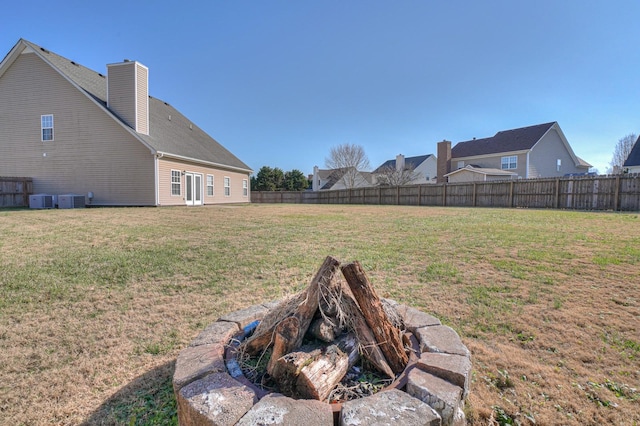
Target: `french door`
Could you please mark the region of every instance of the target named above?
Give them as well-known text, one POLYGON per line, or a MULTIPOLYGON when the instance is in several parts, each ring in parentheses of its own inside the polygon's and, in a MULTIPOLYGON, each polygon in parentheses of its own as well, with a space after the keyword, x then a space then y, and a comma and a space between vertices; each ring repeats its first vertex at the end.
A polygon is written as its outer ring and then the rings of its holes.
POLYGON ((202 174, 192 173, 185 173, 185 196, 186 204, 191 206, 196 205, 202 205, 203 195, 203 185, 202 187, 203 176, 202 174))

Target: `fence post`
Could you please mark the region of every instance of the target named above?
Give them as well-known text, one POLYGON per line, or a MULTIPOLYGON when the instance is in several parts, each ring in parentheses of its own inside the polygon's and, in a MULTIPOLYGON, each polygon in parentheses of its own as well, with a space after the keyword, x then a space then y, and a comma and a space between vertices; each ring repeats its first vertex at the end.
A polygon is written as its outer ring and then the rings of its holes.
POLYGON ((620 180, 620 175, 616 176, 615 188, 614 201, 613 211, 618 211, 619 205, 619 201, 620 185, 621 181, 620 180))
POLYGON ((509 198, 509 207, 512 208, 513 208, 514 204, 514 194, 513 196, 514 190, 514 182, 512 179, 510 183, 509 198))
POLYGON ((378 205, 381 205, 381 186, 378 186, 378 205))
POLYGON ((396 205, 400 205, 400 187, 399 184, 396 188, 396 205))
POLYGON ((417 205, 420 206, 421 206, 421 191, 422 185, 418 185, 418 198, 417 205))
POLYGON ((473 186, 472 202, 472 206, 475 207, 476 207, 476 184, 474 181, 473 186))
POLYGON ((447 184, 445 183, 443 183, 443 195, 442 206, 446 206, 446 192, 447 184))
POLYGON ((555 184, 554 203, 554 209, 558 209, 559 205, 559 200, 560 196, 559 191, 559 178, 556 178, 555 180, 555 184))

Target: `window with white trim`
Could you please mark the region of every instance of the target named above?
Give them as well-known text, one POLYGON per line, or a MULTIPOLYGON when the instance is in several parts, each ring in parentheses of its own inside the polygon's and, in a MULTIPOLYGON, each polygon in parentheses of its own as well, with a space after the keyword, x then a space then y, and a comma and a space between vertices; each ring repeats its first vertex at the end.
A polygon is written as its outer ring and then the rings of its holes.
POLYGON ((464 168, 465 166, 465 165, 464 161, 458 161, 457 166, 458 169, 464 168))
POLYGON ((248 196, 248 181, 247 179, 243 179, 243 196, 246 197, 248 196))
POLYGON ((43 142, 48 141, 54 141, 54 123, 53 114, 48 115, 41 115, 41 139, 43 142))
POLYGON ((517 167, 517 156, 507 156, 501 158, 501 169, 516 169, 517 167))
POLYGON ((226 196, 230 196, 230 178, 225 176, 224 179, 224 195, 226 196))
POLYGON ((560 172, 561 168, 561 159, 557 159, 557 172, 560 172))
POLYGON ((179 170, 171 170, 171 195, 174 196, 180 196, 181 194, 181 171, 179 170))
POLYGON ((212 175, 207 175, 206 181, 207 191, 207 195, 209 196, 213 196, 214 194, 214 176, 212 175))

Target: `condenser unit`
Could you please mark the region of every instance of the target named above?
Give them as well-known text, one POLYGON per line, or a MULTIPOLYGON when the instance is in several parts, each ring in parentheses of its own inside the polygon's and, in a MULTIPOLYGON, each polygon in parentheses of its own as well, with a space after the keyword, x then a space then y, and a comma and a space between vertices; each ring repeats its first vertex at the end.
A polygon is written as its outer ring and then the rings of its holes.
POLYGON ((43 194, 34 194, 29 196, 29 207, 32 209, 50 209, 55 207, 55 200, 53 195, 43 194))
POLYGON ((85 195, 70 194, 58 195, 58 206, 60 209, 85 208, 85 195))

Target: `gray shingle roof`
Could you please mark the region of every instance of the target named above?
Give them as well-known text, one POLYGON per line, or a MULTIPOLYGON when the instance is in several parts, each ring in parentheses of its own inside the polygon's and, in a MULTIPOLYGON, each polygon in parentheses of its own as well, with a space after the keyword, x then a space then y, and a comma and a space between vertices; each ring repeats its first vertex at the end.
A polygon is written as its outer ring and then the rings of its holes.
MULTIPOLYGON (((405 168, 415 169, 433 154, 428 154, 426 155, 417 156, 411 157, 405 157, 405 168)), ((377 173, 385 169, 390 168, 396 170, 396 159, 388 160, 372 172, 377 173)))
POLYGON ((623 167, 637 166, 640 165, 640 136, 639 136, 631 150, 628 156, 623 165, 623 167))
POLYGON ((487 138, 471 140, 457 143, 452 149, 452 158, 459 158, 508 152, 526 150, 530 150, 556 122, 551 122, 527 127, 497 132, 495 136, 487 138))
MULTIPOLYGON (((167 103, 150 96, 149 103, 149 135, 137 134, 137 136, 155 150, 166 154, 243 170, 250 172, 250 168, 222 145, 193 123, 173 107, 167 103)), ((105 108, 107 104, 106 93, 107 80, 105 76, 26 40, 20 40, 44 57, 55 67, 105 108)))

